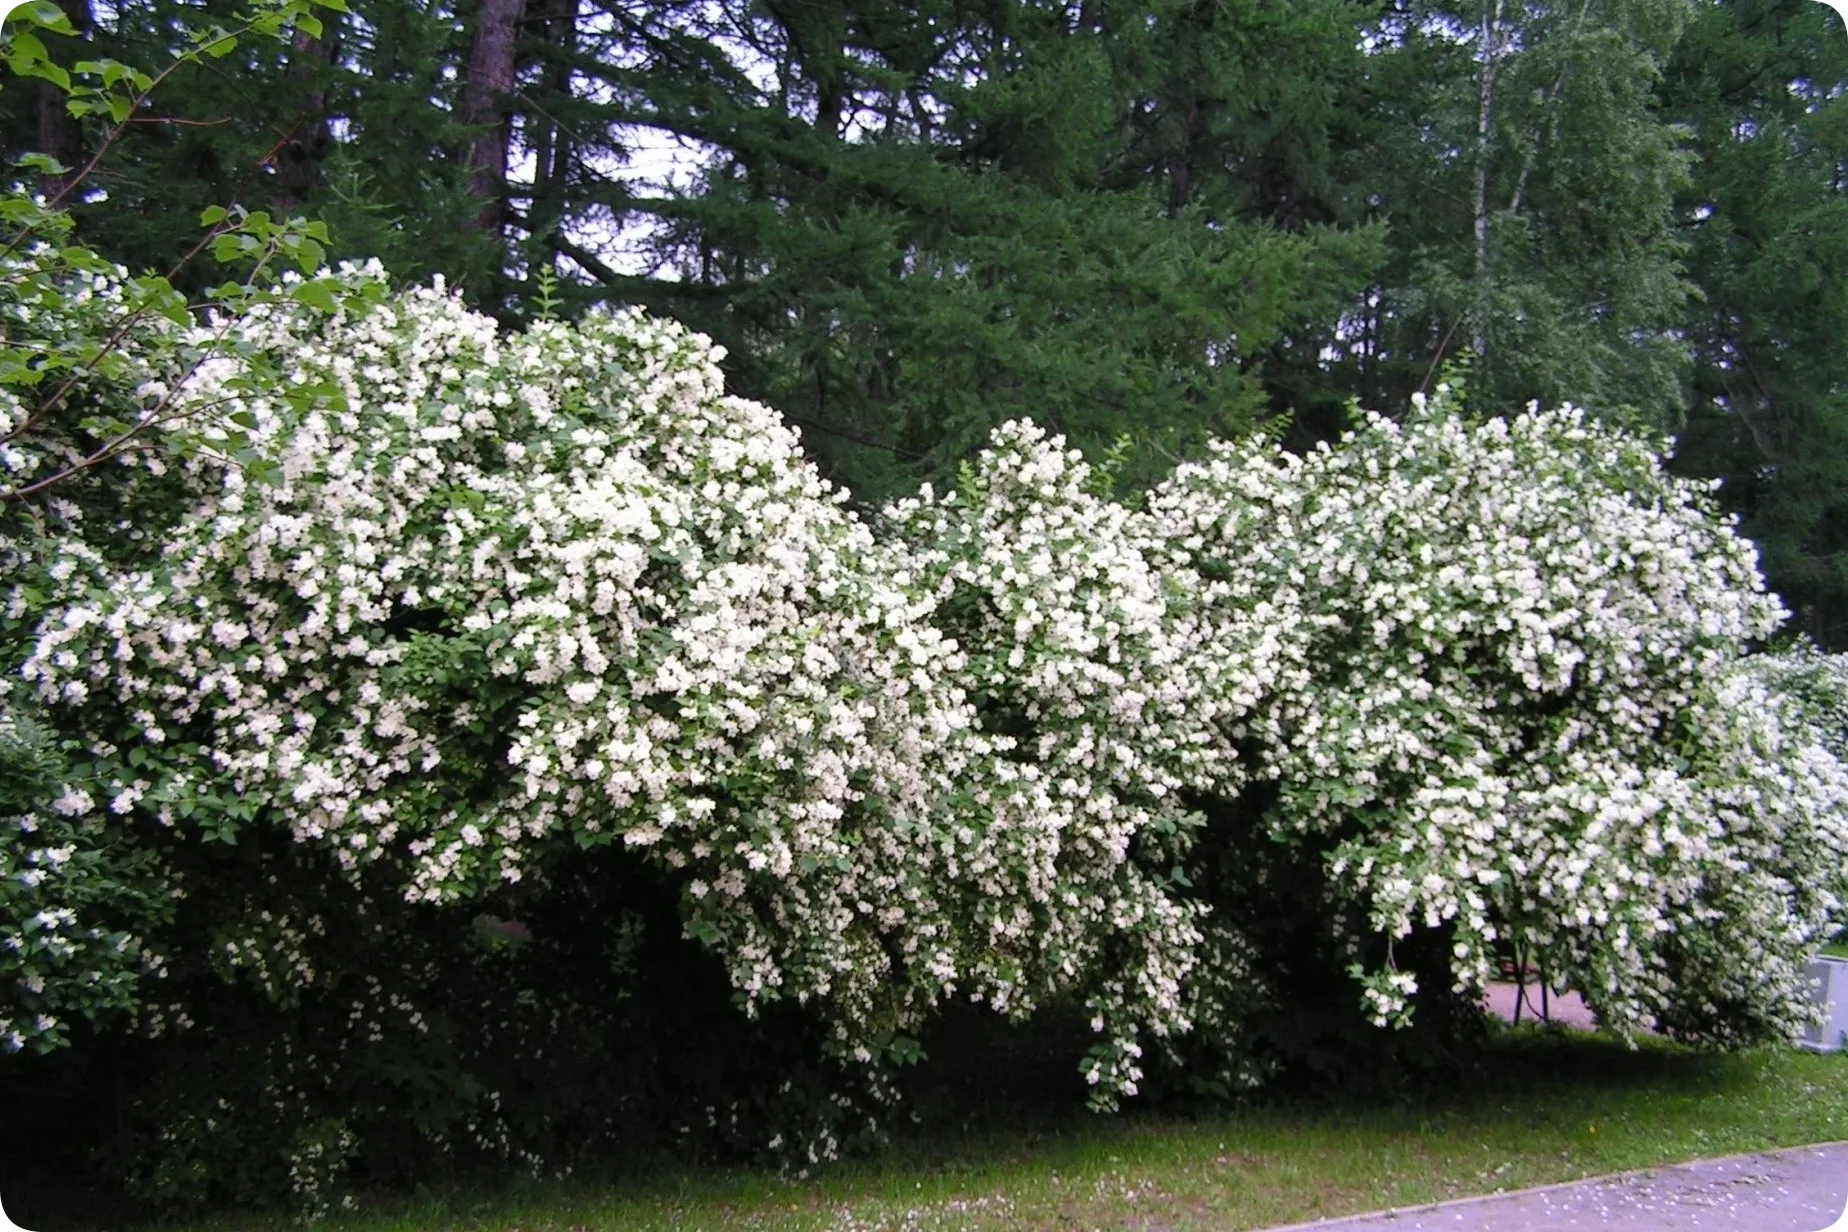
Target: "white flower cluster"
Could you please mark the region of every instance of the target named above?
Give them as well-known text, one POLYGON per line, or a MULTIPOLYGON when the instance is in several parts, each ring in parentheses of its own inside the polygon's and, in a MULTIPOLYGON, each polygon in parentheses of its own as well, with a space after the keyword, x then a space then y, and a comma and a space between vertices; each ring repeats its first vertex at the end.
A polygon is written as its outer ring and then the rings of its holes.
MULTIPOLYGON (((548 854, 609 842, 644 853, 684 886, 689 932, 722 955, 749 1008, 776 997, 820 1004, 843 1055, 869 1060, 954 994, 1020 1014, 1054 991, 1090 994, 1114 1059, 1093 1076, 1105 1093, 1134 1090, 1138 1032, 1185 1029, 1179 990, 1191 962, 1195 910, 1139 869, 1130 848, 1151 827, 1181 840, 1177 789, 1210 781, 1187 721, 1200 696, 1166 655, 1163 584, 1124 543, 1090 550, 1082 576, 1067 572, 1094 532, 1085 509, 1057 508, 1057 544, 1034 541, 1051 528, 1016 500, 1013 456, 992 458, 991 514, 1025 518, 967 560, 882 548, 801 458, 794 433, 766 408, 725 396, 708 342, 630 311, 506 336, 437 289, 325 323, 275 307, 252 315, 237 356, 210 359, 177 397, 231 408, 177 469, 191 494, 145 560, 126 566, 78 532, 55 539, 54 597, 24 663, 24 678, 94 740, 136 750, 133 775, 107 785, 108 797, 169 824, 276 825, 335 852, 345 867, 402 866, 411 899, 447 902, 523 878, 548 854), (955 641, 957 591, 996 590, 1010 611, 1004 648, 984 623, 974 656, 955 641), (982 708, 991 693, 1037 722, 1040 694, 1053 721, 1028 749, 982 708), (1020 585, 982 572, 1015 555, 1020 585), (280 378, 271 392, 252 376, 266 363, 280 378)), ((267 986, 315 973, 289 930, 225 939, 214 961, 252 969, 267 986)), ((1052 452, 1043 506, 1060 505, 1072 463, 1052 452)))
POLYGON ((1121 505, 1089 491, 1091 473, 1078 454, 1028 423, 1004 425, 947 497, 926 492, 887 509, 887 577, 937 602, 931 618, 966 652, 951 665, 957 690, 974 700, 983 753, 963 768, 955 846, 944 844, 945 870, 954 878, 971 877, 985 925, 973 958, 991 998, 1007 967, 1032 973, 1041 995, 1082 990, 1101 1039, 1085 1070, 1103 1105, 1141 1080, 1142 1032, 1165 1038, 1192 1028, 1188 985, 1196 979, 1203 938, 1202 909, 1180 877, 1198 820, 1183 798, 1235 784, 1240 769, 1224 729, 1242 720, 1273 675, 1280 641, 1263 618, 1210 624, 1203 616, 1199 581, 1183 570, 1160 570, 1146 549, 1141 521, 1121 505))
MULTIPOLYGON (((1473 427, 1428 410, 1404 428, 1376 418, 1338 447, 1295 458, 1249 443, 1183 468, 1137 511, 1097 494, 1079 458, 1028 424, 1003 427, 954 492, 894 504, 874 534, 801 458, 795 434, 767 409, 723 394, 715 350, 702 337, 629 311, 505 335, 438 287, 321 317, 285 304, 259 307, 166 398, 190 425, 160 482, 178 495, 132 550, 60 506, 22 678, 108 770, 50 806, 78 818, 102 810, 229 839, 243 826, 279 827, 357 870, 397 875, 412 902, 452 903, 544 871, 579 847, 621 843, 682 888, 687 932, 720 954, 748 1010, 783 997, 817 1006, 846 1058, 902 1057, 935 1007, 956 995, 1020 1016, 1053 996, 1083 999, 1101 1042, 1086 1067, 1101 1104, 1137 1090, 1145 1045, 1174 1040, 1241 999, 1199 989, 1246 978, 1244 945, 1188 880, 1207 844, 1195 804, 1275 785, 1270 837, 1326 854, 1335 885, 1366 907, 1377 939, 1448 929, 1458 987, 1480 984, 1503 944, 1535 952, 1621 1028, 1661 1024, 1704 1039, 1791 1029, 1802 1015, 1795 964, 1843 897, 1843 771, 1737 664, 1780 618, 1743 543, 1643 445, 1567 410, 1473 427)), ((275 918, 218 941, 217 965, 245 972, 276 997, 315 978, 311 921, 275 918)), ((1389 965, 1365 975, 1366 1002, 1383 1024, 1404 1015, 1417 982, 1389 965)))
POLYGON ((1809 725, 1814 738, 1841 759, 1848 761, 1848 655, 1827 655, 1806 642, 1778 653, 1753 655, 1741 667, 1791 706, 1798 721, 1809 725))
MULTIPOLYGON (((1739 672, 1742 653, 1774 630, 1784 613, 1763 590, 1751 548, 1714 514, 1702 488, 1670 478, 1647 443, 1598 426, 1573 408, 1474 425, 1422 404, 1404 426, 1374 416, 1337 446, 1290 458, 1251 445, 1222 447, 1208 463, 1185 466, 1151 498, 1150 511, 1176 560, 1232 587, 1226 614, 1239 620, 1253 595, 1268 595, 1301 648, 1283 658, 1298 666, 1261 709, 1262 761, 1281 789, 1268 826, 1276 838, 1326 850, 1330 872, 1368 907, 1373 928, 1390 942, 1421 928, 1449 930, 1456 987, 1480 987, 1501 947, 1539 959, 1549 980, 1581 989, 1608 1025, 1625 1030, 1661 1026, 1706 1040, 1789 1032, 1802 1023, 1801 959, 1841 907, 1848 785, 1841 764, 1739 672)), ((1416 982, 1388 964, 1364 976, 1367 1003, 1382 1026, 1407 1012, 1416 982)))
POLYGON ((30 1048, 42 1052, 66 1043, 73 1020, 135 1005, 142 967, 157 963, 133 932, 120 926, 125 919, 142 925, 161 914, 141 883, 148 870, 147 862, 111 860, 119 839, 93 810, 91 795, 63 777, 72 768, 59 757, 54 742, 22 702, 19 686, 0 680, 0 990, 0 1055, 30 1048))
MULTIPOLYGON (((0 387, 0 491, 27 485, 80 460, 86 451, 68 435, 51 432, 40 407, 61 390, 67 405, 81 402, 64 387, 88 391, 105 385, 133 391, 152 380, 169 358, 157 341, 175 332, 171 322, 157 314, 135 312, 137 298, 125 269, 100 264, 92 273, 73 276, 68 261, 73 249, 32 242, 0 253, 0 335, 22 368, 0 387), (119 330, 133 345, 100 348, 96 343, 119 330)), ((132 419, 139 406, 112 406, 107 409, 132 419)), ((10 564, 6 543, 0 541, 0 564, 10 564)))

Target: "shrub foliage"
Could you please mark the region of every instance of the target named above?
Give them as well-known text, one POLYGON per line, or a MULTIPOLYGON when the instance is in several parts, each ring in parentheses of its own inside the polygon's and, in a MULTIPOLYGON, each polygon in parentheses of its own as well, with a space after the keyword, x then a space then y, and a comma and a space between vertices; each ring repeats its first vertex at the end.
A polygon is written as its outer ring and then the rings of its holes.
POLYGON ((860 518, 816 474, 774 412, 725 394, 706 339, 630 310, 505 334, 440 289, 390 292, 375 272, 350 270, 201 325, 128 313, 124 278, 108 268, 45 286, 9 319, 16 356, 46 337, 109 338, 109 354, 51 415, 16 397, 6 410, 4 721, 0 725, 0 1046, 117 1048, 140 1056, 138 1181, 150 1197, 294 1195, 319 1210, 349 1185, 483 1152, 550 1168, 587 1144, 660 1135, 814 1162, 890 1116, 897 1074, 950 1005, 980 1005, 1010 1020, 1076 1009, 1094 1035, 1080 1072, 1101 1107, 1164 1077, 1222 1093, 1303 1059, 1284 1024, 1335 985, 1349 1037, 1377 1050, 1422 1012, 1448 1033, 1471 1021, 1457 1011, 1509 956, 1583 992, 1608 1025, 1724 1046, 1789 1035, 1805 1022, 1802 959, 1839 921, 1848 878, 1838 666, 1750 653, 1783 619, 1744 543, 1699 488, 1666 475, 1659 447, 1566 409, 1469 424, 1438 399, 1300 458, 1255 441, 1223 446, 1132 503, 1060 441, 1023 422, 1003 427, 957 483, 860 518), (105 460, 34 487, 90 453, 98 416, 161 412, 105 460))

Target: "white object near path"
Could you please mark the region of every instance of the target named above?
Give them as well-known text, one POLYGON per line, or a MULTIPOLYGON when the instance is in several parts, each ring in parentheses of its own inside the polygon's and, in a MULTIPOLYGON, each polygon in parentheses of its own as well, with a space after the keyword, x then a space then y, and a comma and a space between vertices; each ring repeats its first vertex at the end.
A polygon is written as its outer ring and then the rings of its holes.
MULTIPOLYGON (((1826 4, 1842 17, 1846 28, 1848 28, 1848 0, 1818 0, 1818 2, 1826 4)), ((1835 1232, 1835 1229, 1829 1229, 1824 1232, 1835 1232)))
POLYGON ((5 1212, 4 1207, 0 1205, 0 1232, 28 1232, 30 1231, 12 1222, 5 1212))
POLYGON ((1811 996, 1817 1007, 1818 1019, 1808 1027, 1798 1043, 1800 1047, 1817 1052, 1840 1052, 1848 1035, 1848 959, 1829 956, 1818 956, 1810 960, 1807 971, 1811 996))
MULTIPOLYGON (((1819 1229, 1818 1232, 1848 1232, 1848 1203, 1845 1203, 1843 1214, 1835 1223, 1824 1229, 1819 1229)), ((0 1232, 6 1232, 3 1228, 0 1232)))

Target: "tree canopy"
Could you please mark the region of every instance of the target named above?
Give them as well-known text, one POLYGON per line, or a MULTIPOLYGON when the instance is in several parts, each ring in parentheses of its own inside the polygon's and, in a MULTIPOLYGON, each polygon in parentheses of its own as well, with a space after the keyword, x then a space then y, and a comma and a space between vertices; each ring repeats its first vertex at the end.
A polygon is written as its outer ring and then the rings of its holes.
MULTIPOLYGON (((690 323, 728 348, 727 379, 791 417, 812 459, 869 505, 954 469, 999 421, 1029 414, 1142 485, 1213 437, 1276 421, 1307 442, 1339 430, 1349 403, 1400 405, 1451 360, 1471 359, 1470 397, 1486 410, 1568 400, 1686 436, 1684 468, 1729 478, 1729 491, 1812 635, 1840 636, 1844 564, 1829 490, 1841 464, 1833 268, 1842 195, 1832 143, 1845 59, 1826 10, 1800 1, 1586 0, 1581 4, 1115 3, 607 3, 602 0, 361 0, 309 34, 186 63, 129 132, 99 151, 96 121, 72 121, 47 83, 0 94, 0 126, 12 148, 100 162, 74 208, 100 250, 134 267, 166 270, 189 248, 198 210, 227 202, 327 221, 334 256, 377 257, 402 277, 444 276, 503 322, 524 319, 546 274, 565 308, 635 303, 690 323)), ((74 38, 48 38, 51 60, 159 58, 191 25, 232 19, 229 3, 71 3, 74 38)))

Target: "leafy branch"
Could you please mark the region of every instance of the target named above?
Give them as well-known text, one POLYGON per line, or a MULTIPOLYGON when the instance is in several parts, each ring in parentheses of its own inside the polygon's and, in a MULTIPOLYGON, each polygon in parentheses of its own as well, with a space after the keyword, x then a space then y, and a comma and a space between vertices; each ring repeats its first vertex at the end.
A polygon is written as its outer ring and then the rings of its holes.
MULTIPOLYGON (((206 231, 165 275, 149 275, 123 283, 132 292, 124 312, 100 330, 66 345, 54 338, 21 337, 10 329, 0 350, 0 389, 53 387, 24 414, 0 424, 0 445, 18 444, 47 432, 75 392, 109 370, 141 328, 160 317, 182 331, 214 319, 210 334, 155 404, 126 417, 90 416, 75 425, 92 443, 65 448, 66 463, 50 474, 0 489, 0 503, 24 501, 121 454, 154 427, 174 424, 218 404, 184 402, 180 395, 209 359, 221 354, 234 324, 262 303, 292 301, 323 313, 337 313, 350 289, 319 272, 329 239, 324 224, 297 218, 284 220, 232 205, 209 207, 199 219, 206 231), (192 305, 172 285, 182 270, 207 253, 222 266, 247 266, 244 275, 212 290, 204 304, 192 305), (292 264, 305 278, 291 282, 275 275, 278 262, 292 264)), ((63 303, 78 280, 116 273, 114 266, 88 247, 70 242, 73 225, 65 205, 161 87, 184 65, 223 58, 249 35, 283 39, 295 31, 318 37, 323 27, 313 8, 347 11, 345 0, 259 0, 231 30, 218 25, 192 33, 171 64, 154 74, 111 60, 83 60, 68 70, 56 62, 33 29, 16 29, 0 41, 0 58, 14 76, 45 82, 64 93, 72 116, 106 115, 112 124, 94 152, 75 174, 49 154, 29 154, 19 165, 63 178, 58 192, 42 203, 17 187, 0 198, 0 224, 11 224, 12 234, 0 248, 0 260, 10 264, 7 298, 26 310, 63 303)), ((36 0, 19 11, 26 25, 54 34, 75 36, 68 18, 46 0, 36 0)))

